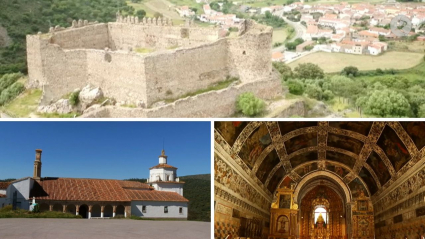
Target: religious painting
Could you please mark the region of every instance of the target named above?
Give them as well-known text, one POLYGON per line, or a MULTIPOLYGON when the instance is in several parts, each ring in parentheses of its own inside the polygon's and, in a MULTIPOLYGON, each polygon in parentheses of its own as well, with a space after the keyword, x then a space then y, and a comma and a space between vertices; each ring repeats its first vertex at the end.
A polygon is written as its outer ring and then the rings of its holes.
POLYGON ((373 122, 360 121, 354 122, 340 121, 337 121, 333 122, 329 122, 329 126, 332 127, 356 132, 366 136, 368 135, 373 123, 373 122))
POLYGON ((302 177, 309 173, 310 172, 317 170, 317 163, 311 163, 306 165, 305 165, 301 167, 298 167, 295 171, 298 175, 302 177))
POLYGON ((299 135, 290 139, 285 142, 284 143, 287 153, 288 154, 290 154, 298 150, 305 148, 317 146, 317 132, 313 132, 311 133, 310 133, 299 135))
POLYGON ((425 122, 400 122, 400 123, 415 144, 419 151, 420 150, 425 146, 425 122))
POLYGON ((287 216, 283 215, 281 215, 277 220, 277 226, 276 228, 278 233, 285 233, 285 234, 289 233, 289 220, 287 216))
POLYGON ((228 121, 224 121, 220 122, 221 121, 215 121, 214 124, 215 129, 219 132, 230 146, 234 146, 233 145, 239 135, 249 122, 236 121, 232 122, 228 121))
POLYGON ((353 179, 348 185, 351 191, 352 195, 353 198, 357 198, 361 195, 363 194, 367 197, 369 197, 369 196, 365 187, 361 181, 357 178, 353 179))
POLYGON ((393 129, 389 126, 385 126, 385 127, 378 141, 377 140, 377 145, 384 151, 394 167, 395 171, 398 172, 410 159, 410 155, 407 149, 393 129))
POLYGON ((259 178, 262 183, 266 183, 265 182, 269 174, 272 170, 280 161, 280 160, 276 152, 276 150, 272 150, 265 158, 259 167, 256 173, 257 178, 259 178))
POLYGON ((425 207, 421 207, 417 209, 416 210, 416 217, 424 216, 425 214, 425 207))
POLYGON ((282 135, 284 135, 292 131, 303 128, 317 126, 318 122, 306 121, 303 122, 299 121, 295 121, 297 122, 278 122, 280 130, 282 135))
POLYGON ((288 188, 291 188, 291 183, 292 185, 293 181, 289 176, 286 176, 284 180, 282 182, 280 186, 280 188, 286 188, 284 187, 288 188))
POLYGON ((300 165, 306 162, 316 160, 318 159, 318 155, 317 151, 309 151, 311 152, 306 152, 293 157, 290 160, 292 167, 295 168, 300 165))
POLYGON ((363 166, 359 173, 360 178, 364 181, 368 188, 372 196, 373 195, 378 191, 377 185, 375 181, 369 171, 364 167, 363 166))
POLYGON ((281 181, 285 174, 285 171, 283 167, 279 167, 279 168, 274 174, 269 182, 268 186, 267 187, 269 191, 273 194, 277 187, 279 182, 281 181))
POLYGON ((368 201, 364 200, 358 200, 357 203, 358 207, 357 210, 362 211, 367 211, 368 209, 368 201))
POLYGON ((372 151, 372 152, 366 162, 374 171, 378 178, 382 186, 383 185, 391 178, 391 177, 388 169, 382 160, 379 156, 375 151, 372 151))
POLYGON ((343 135, 339 135, 331 133, 328 133, 327 145, 331 147, 339 148, 352 152, 357 155, 360 154, 362 148, 364 144, 363 142, 357 139, 347 136, 343 135))
POLYGON ((291 195, 289 194, 281 194, 279 200, 279 208, 290 209, 291 203, 291 195))
POLYGON ((239 153, 240 158, 244 161, 249 168, 252 169, 255 163, 255 161, 261 153, 267 146, 271 144, 271 138, 267 128, 265 124, 262 124, 261 126, 254 130, 252 134, 247 138, 242 147, 239 153))
POLYGON ((326 151, 326 159, 344 164, 348 166, 349 168, 353 168, 355 164, 356 160, 356 159, 352 157, 342 153, 331 151, 326 151))
POLYGON ((349 172, 348 170, 341 166, 338 166, 328 162, 326 164, 326 168, 327 170, 335 173, 342 178, 344 178, 349 172))

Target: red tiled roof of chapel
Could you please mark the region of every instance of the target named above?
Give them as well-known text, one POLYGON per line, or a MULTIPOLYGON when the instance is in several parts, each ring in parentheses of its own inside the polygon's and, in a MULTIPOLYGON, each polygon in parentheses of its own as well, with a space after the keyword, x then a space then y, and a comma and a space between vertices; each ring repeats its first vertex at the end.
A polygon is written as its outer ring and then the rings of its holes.
POLYGON ((184 202, 188 202, 188 200, 179 194, 175 192, 160 191, 150 190, 152 191, 142 190, 138 190, 126 189, 125 191, 131 200, 140 201, 167 201, 184 202))
POLYGON ((0 182, 0 189, 7 189, 7 188, 10 184, 10 182, 0 182))
POLYGON ((150 168, 150 169, 163 168, 170 168, 177 169, 177 168, 167 164, 159 164, 155 166, 150 168))
POLYGON ((6 198, 6 195, 2 194, 0 194, 0 198, 6 198))

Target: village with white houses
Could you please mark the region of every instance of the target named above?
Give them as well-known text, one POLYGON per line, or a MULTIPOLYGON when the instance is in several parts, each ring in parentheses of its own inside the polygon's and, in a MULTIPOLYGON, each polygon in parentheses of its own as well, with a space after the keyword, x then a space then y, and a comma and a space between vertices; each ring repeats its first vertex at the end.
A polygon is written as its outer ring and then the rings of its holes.
MULTIPOLYGON (((399 21, 397 28, 402 29, 406 24, 409 30, 403 37, 413 37, 417 41, 425 41, 425 3, 402 3, 389 0, 384 3, 370 3, 366 2, 356 3, 341 2, 334 4, 307 2, 301 1, 288 4, 267 6, 259 8, 251 7, 240 2, 233 2, 235 13, 240 12, 252 17, 264 15, 268 12, 285 20, 289 25, 295 29, 297 34, 292 39, 288 39, 284 42, 292 42, 297 38, 302 38, 301 42, 292 50, 282 47, 274 46, 272 61, 291 61, 309 53, 319 51, 355 54, 363 54, 378 55, 389 49, 387 41, 404 39, 399 35, 395 34, 391 29, 391 21, 398 16, 406 16, 409 22, 399 21), (288 14, 292 16, 291 21, 287 18, 288 14)), ((219 25, 225 30, 238 26, 241 20, 234 12, 226 14, 212 9, 211 4, 204 0, 196 0, 203 5, 203 14, 197 14, 187 6, 177 6, 176 11, 182 16, 195 18, 201 21, 219 25)), ((224 3, 217 2, 221 8, 224 3)))

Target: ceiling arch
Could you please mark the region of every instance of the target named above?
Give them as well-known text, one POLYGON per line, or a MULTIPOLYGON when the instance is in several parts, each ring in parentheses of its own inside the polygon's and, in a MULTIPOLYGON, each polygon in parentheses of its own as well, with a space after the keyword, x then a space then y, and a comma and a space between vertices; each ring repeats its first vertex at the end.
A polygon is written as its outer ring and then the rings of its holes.
POLYGON ((418 161, 420 156, 420 151, 425 145, 425 122, 319 122, 315 121, 299 122, 258 122, 215 122, 215 133, 228 144, 229 155, 239 158, 248 174, 258 178, 258 182, 263 188, 267 188, 269 193, 273 193, 285 176, 289 176, 297 185, 307 174, 300 174, 302 167, 312 164, 312 166, 324 171, 334 169, 341 173, 341 167, 344 172, 342 181, 348 184, 355 180, 364 183, 370 195, 374 195, 386 188, 389 181, 393 181, 399 177, 418 161), (320 169, 319 164, 324 166, 320 169))

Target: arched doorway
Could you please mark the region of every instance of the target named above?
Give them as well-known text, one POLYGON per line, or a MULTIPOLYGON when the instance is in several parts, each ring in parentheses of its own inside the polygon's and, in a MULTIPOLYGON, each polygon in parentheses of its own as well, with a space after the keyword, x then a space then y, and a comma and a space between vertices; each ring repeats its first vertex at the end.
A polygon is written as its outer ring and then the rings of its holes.
POLYGON ((40 212, 50 211, 49 210, 49 205, 45 203, 41 203, 40 206, 40 212))
POLYGON ((63 212, 63 206, 59 204, 54 204, 52 210, 52 211, 59 212, 63 212))
POLYGON ((116 209, 116 216, 119 217, 124 217, 125 215, 125 207, 122 205, 118 205, 116 209))
POLYGON ((91 213, 91 217, 101 217, 101 206, 99 205, 93 205, 92 208, 91 213))
POLYGON ((81 215, 83 219, 84 218, 88 218, 88 206, 84 204, 80 206, 79 209, 79 215, 81 215))
POLYGON ((113 217, 113 207, 110 205, 106 205, 104 208, 104 217, 113 217))
POLYGON ((66 212, 71 214, 76 215, 76 206, 71 204, 69 205, 67 205, 66 210, 66 212))

